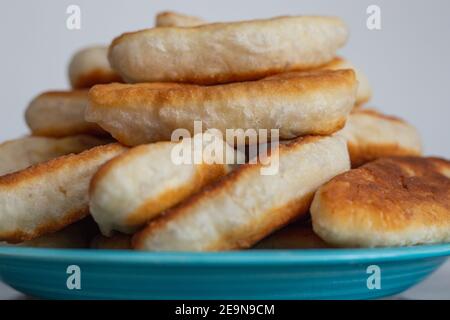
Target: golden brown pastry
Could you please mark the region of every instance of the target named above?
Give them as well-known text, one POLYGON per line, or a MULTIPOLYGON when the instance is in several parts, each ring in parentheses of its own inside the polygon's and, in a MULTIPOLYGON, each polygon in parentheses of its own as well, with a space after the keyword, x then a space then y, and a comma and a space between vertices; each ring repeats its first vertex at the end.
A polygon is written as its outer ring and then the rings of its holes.
POLYGON ((266 236, 296 219, 307 214, 313 194, 318 187, 336 175, 349 169, 349 160, 345 141, 339 137, 322 137, 316 136, 296 139, 274 150, 268 158, 278 165, 278 170, 270 175, 263 175, 260 169, 266 167, 262 163, 242 165, 224 178, 206 188, 154 220, 145 228, 133 236, 133 245, 135 249, 154 251, 211 251, 230 250, 250 247, 266 236))
POLYGON ((125 151, 126 148, 118 144, 110 144, 90 149, 79 154, 64 156, 44 162, 20 171, 0 177, 0 241, 17 242, 33 239, 42 235, 55 232, 85 217, 88 213, 88 189, 90 180, 94 174, 103 163, 125 151))
POLYGON ((113 68, 128 82, 181 82, 201 84, 213 84, 260 79, 271 74, 289 71, 310 69, 324 65, 333 59, 337 50, 345 44, 348 34, 347 28, 341 19, 332 17, 280 17, 269 19, 227 23, 217 23, 191 27, 177 27, 155 28, 124 34, 113 41, 109 49, 109 60, 113 68))
POLYGON ((85 48, 77 52, 72 58, 68 70, 70 83, 73 89, 85 89, 97 84, 103 84, 115 82, 123 82, 122 78, 111 68, 108 59, 108 47, 104 46, 93 46, 91 47, 85 48))
POLYGON ((86 135, 78 135, 62 138, 56 138, 29 136, 4 142, 0 144, 0 176, 27 168, 32 165, 39 163, 64 155, 72 153, 77 153, 101 144, 106 144, 108 140, 86 135))
POLYGON ((88 101, 88 90, 76 90, 74 91, 56 91, 46 92, 36 97, 29 105, 26 111, 25 116, 26 121, 33 134, 39 136, 58 137, 62 137, 80 134, 89 134, 106 136, 108 134, 94 123, 90 123, 85 120, 85 112, 88 101))
POLYGON ((153 83, 129 85, 123 84, 97 85, 89 91, 89 105, 86 111, 86 120, 96 123, 124 145, 134 145, 170 139, 175 129, 186 128, 192 135, 197 133, 194 129, 194 121, 202 121, 202 130, 217 129, 225 135, 227 129, 239 128, 244 130, 279 129, 280 139, 289 139, 308 134, 330 134, 342 128, 350 111, 354 105, 357 87, 357 83, 353 70, 341 70, 337 71, 321 71, 306 73, 287 79, 277 79, 253 81, 213 86, 205 86, 153 83))
POLYGON ((349 116, 344 129, 335 134, 343 136, 347 141, 352 167, 357 167, 366 163, 383 157, 396 156, 417 156, 422 154, 421 140, 418 132, 414 127, 401 119, 392 116, 388 116, 371 109, 354 109, 349 116))
POLYGON ((173 206, 199 190, 206 185, 230 172, 233 167, 220 159, 215 159, 214 155, 205 153, 206 149, 219 148, 233 161, 238 153, 221 139, 205 133, 199 140, 202 144, 199 148, 195 148, 191 139, 185 139, 181 142, 160 142, 136 147, 105 163, 93 177, 90 188, 90 211, 104 235, 110 236, 114 230, 126 233, 133 233, 167 209, 173 206), (191 150, 191 155, 198 150, 204 154, 203 158, 197 163, 193 161, 179 164, 172 159, 172 153, 178 149, 191 150))
POLYGON ((436 158, 404 157, 395 157, 376 160, 361 167, 337 176, 318 190, 311 207, 311 213, 314 230, 319 236, 327 242, 337 246, 350 247, 372 247, 405 246, 446 242, 450 242, 450 161, 436 158))

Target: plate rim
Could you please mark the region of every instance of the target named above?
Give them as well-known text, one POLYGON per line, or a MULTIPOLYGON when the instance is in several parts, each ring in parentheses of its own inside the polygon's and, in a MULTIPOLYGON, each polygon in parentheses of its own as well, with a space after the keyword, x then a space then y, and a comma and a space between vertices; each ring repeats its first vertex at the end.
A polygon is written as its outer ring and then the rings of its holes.
POLYGON ((75 249, 32 248, 28 247, 0 247, 0 260, 7 258, 52 262, 64 262, 75 259, 78 263, 110 263, 126 265, 133 264, 147 264, 194 265, 238 265, 269 265, 306 264, 323 265, 346 263, 356 263, 401 261, 450 256, 450 243, 441 244, 425 245, 406 247, 368 248, 342 249, 300 249, 280 250, 276 249, 268 250, 253 250, 218 252, 150 252, 127 250, 75 249))

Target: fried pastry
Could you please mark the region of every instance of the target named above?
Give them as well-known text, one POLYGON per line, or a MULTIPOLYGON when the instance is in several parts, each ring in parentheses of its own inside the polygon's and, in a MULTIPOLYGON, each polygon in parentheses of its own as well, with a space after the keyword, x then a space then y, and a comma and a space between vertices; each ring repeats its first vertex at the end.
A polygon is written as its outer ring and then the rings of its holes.
POLYGON ((180 142, 160 142, 136 147, 105 163, 93 177, 90 188, 90 207, 91 213, 104 235, 111 236, 114 230, 126 233, 132 233, 165 210, 173 206, 199 190, 206 185, 228 173, 235 161, 237 154, 243 163, 243 157, 220 138, 205 133, 203 137, 198 136, 198 147, 194 146, 193 139, 184 139, 180 142), (193 155, 197 150, 203 154, 202 159, 194 163, 192 157, 184 163, 180 163, 173 158, 174 153, 189 152, 193 155), (228 165, 224 156, 216 160, 214 155, 204 152, 211 148, 223 150, 223 154, 230 158, 228 165))
POLYGON ((26 111, 25 116, 26 121, 33 134, 39 136, 58 137, 62 137, 80 134, 89 134, 106 136, 108 134, 101 129, 98 125, 85 121, 85 112, 88 101, 88 90, 77 90, 75 91, 58 91, 46 92, 38 96, 31 102, 26 111))
POLYGON ((319 71, 306 73, 287 79, 275 79, 244 82, 213 86, 206 86, 152 83, 140 84, 114 84, 94 86, 89 93, 89 105, 86 111, 86 120, 96 123, 124 145, 136 145, 158 141, 166 141, 171 140, 172 133, 177 129, 183 128, 189 131, 191 135, 195 134, 195 121, 201 121, 203 130, 216 129, 226 135, 226 130, 235 128, 244 130, 279 129, 279 138, 284 139, 291 139, 301 135, 316 134, 330 134, 344 127, 347 116, 353 107, 355 100, 357 85, 354 72, 350 69, 336 71, 319 71))
POLYGON ((272 74, 289 71, 310 69, 324 65, 333 59, 337 50, 345 44, 348 34, 347 28, 341 19, 332 17, 304 17, 286 17, 229 23, 217 23, 191 27, 177 27, 155 28, 124 34, 113 41, 109 49, 109 60, 113 68, 128 82, 180 82, 202 84, 214 84, 259 79, 272 74))
POLYGON ((270 176, 261 174, 260 169, 265 166, 261 163, 243 165, 215 183, 205 188, 192 197, 187 199, 158 218, 150 222, 148 226, 133 236, 133 247, 140 250, 159 251, 215 251, 239 249, 250 247, 268 235, 296 219, 306 215, 315 190, 334 176, 349 169, 349 160, 345 141, 339 137, 329 137, 311 136, 296 139, 273 150, 268 158, 277 159, 278 171, 270 176))
POLYGON ((89 88, 96 84, 102 84, 116 82, 122 82, 122 78, 111 68, 108 59, 108 47, 104 46, 95 46, 86 48, 79 51, 72 57, 68 70, 70 83, 73 89, 82 89, 89 88))
POLYGON ((109 140, 86 135, 77 135, 63 138, 56 138, 29 136, 4 142, 0 146, 0 176, 27 168, 32 165, 46 161, 67 154, 80 152, 98 145, 106 144, 109 140))
POLYGON ((45 234, 55 232, 85 217, 88 213, 88 189, 90 180, 94 174, 103 163, 123 152, 126 148, 118 144, 109 144, 90 149, 79 154, 64 156, 44 162, 20 171, 0 177, 0 240, 11 242, 19 242, 33 239, 45 234))
POLYGON ((396 117, 385 115, 371 109, 355 109, 351 113, 343 130, 336 133, 342 136, 347 140, 352 167, 356 167, 379 158, 393 156, 417 156, 422 154, 421 139, 416 129, 411 125, 396 117))
POLYGON ((450 242, 450 161, 437 158, 403 157, 391 157, 377 160, 337 176, 318 190, 311 207, 311 213, 314 231, 327 242, 336 246, 349 247, 373 247, 408 246, 446 242, 450 242))
POLYGON ((156 14, 155 23, 155 27, 189 27, 201 25, 207 23, 203 19, 193 16, 182 14, 175 12, 167 11, 156 14))

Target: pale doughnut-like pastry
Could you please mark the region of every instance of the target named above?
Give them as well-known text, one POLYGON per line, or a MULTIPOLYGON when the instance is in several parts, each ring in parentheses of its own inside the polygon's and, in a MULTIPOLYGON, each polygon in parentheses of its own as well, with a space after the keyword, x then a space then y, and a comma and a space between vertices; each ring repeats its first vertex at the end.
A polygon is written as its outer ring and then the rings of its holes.
POLYGON ((38 136, 61 137, 79 134, 108 135, 98 125, 85 121, 85 112, 88 102, 88 90, 76 90, 74 91, 52 91, 43 93, 33 99, 26 110, 25 117, 27 123, 33 134, 38 136))
POLYGON ((373 109, 362 109, 358 108, 353 110, 349 116, 344 129, 335 134, 343 136, 347 141, 352 167, 357 167, 366 163, 383 157, 396 156, 416 156, 421 155, 422 151, 420 135, 414 127, 401 119, 391 116, 385 115, 373 109))
POLYGON ((393 157, 376 160, 358 168, 342 174, 334 178, 319 189, 315 195, 311 208, 311 213, 314 231, 328 243, 336 246, 349 247, 374 247, 407 246, 450 242, 450 161, 437 158, 405 157, 393 157))
POLYGON ((47 161, 17 172, 0 177, 0 240, 11 242, 20 242, 33 239, 43 235, 57 231, 83 218, 88 215, 88 191, 90 180, 94 174, 103 163, 125 151, 127 149, 119 144, 108 144, 90 149, 78 154, 63 156, 47 161))
POLYGON ((105 163, 93 177, 90 187, 90 212, 105 236, 111 236, 114 230, 124 233, 133 233, 167 209, 175 205, 199 190, 206 185, 230 172, 233 164, 237 162, 243 163, 245 159, 225 142, 221 138, 206 133, 195 137, 184 139, 180 142, 159 142, 136 147, 105 163), (192 156, 182 163, 174 158, 176 153, 188 152, 192 155, 196 152, 202 153, 202 158, 195 162, 192 156), (213 149, 222 151, 224 156, 216 158, 214 154, 206 152, 213 149), (230 161, 226 162, 225 155, 230 161), (196 139, 197 143, 192 143, 196 139))
POLYGON ((284 139, 291 139, 301 135, 316 134, 330 134, 342 128, 355 102, 357 83, 353 70, 345 70, 331 71, 327 70, 304 73, 288 79, 268 79, 213 86, 202 86, 170 83, 114 84, 94 86, 89 93, 89 103, 86 113, 86 120, 96 123, 124 145, 136 145, 158 141, 169 141, 175 130, 183 128, 189 131, 191 135, 195 134, 195 121, 201 121, 202 130, 217 129, 225 135, 227 129, 258 130, 279 129, 279 138, 284 139))
POLYGON ((266 159, 273 161, 269 167, 278 168, 270 174, 262 174, 261 168, 269 166, 260 163, 242 165, 226 176, 169 210, 165 214, 150 222, 148 226, 133 236, 133 247, 140 250, 159 251, 215 251, 239 249, 250 247, 265 237, 296 219, 307 215, 313 195, 317 188, 335 176, 349 169, 349 159, 345 141, 340 137, 310 136, 296 139, 274 149, 266 159))
POLYGON ((262 78, 271 74, 289 71, 310 69, 324 65, 333 59, 337 50, 345 44, 348 34, 347 28, 341 19, 333 17, 305 16, 286 16, 269 19, 224 23, 205 24, 193 27, 175 27, 155 28, 124 34, 113 41, 109 49, 109 60, 113 68, 128 82, 134 83, 143 82, 180 82, 202 84, 212 84, 252 80, 262 78))

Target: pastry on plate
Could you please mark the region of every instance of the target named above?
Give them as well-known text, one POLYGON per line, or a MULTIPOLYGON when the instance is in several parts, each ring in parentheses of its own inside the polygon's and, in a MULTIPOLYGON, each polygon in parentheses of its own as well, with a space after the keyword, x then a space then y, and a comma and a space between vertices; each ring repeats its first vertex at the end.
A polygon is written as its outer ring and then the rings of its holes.
POLYGON ((78 154, 63 156, 38 164, 17 172, 0 177, 0 241, 19 242, 36 238, 45 234, 55 232, 83 218, 88 215, 88 189, 90 180, 94 174, 103 163, 125 151, 126 148, 118 144, 110 144, 90 149, 78 154))
POLYGON ((349 169, 349 159, 345 142, 341 137, 311 136, 296 139, 273 149, 269 156, 264 159, 274 161, 269 165, 277 164, 277 169, 270 174, 263 174, 260 170, 269 166, 267 161, 265 165, 261 160, 255 164, 244 164, 223 178, 190 197, 151 222, 141 231, 133 236, 133 247, 140 250, 159 251, 216 251, 248 248, 278 229, 307 214, 315 190, 333 177, 349 169))
POLYGON ((136 147, 105 163, 93 177, 90 187, 90 210, 102 233, 109 237, 114 230, 126 233, 133 233, 162 212, 180 202, 206 185, 230 172, 233 164, 237 162, 244 163, 244 158, 219 137, 208 134, 192 138, 184 139, 180 142, 159 142, 136 147), (185 152, 192 155, 182 163, 176 156, 185 152), (223 156, 215 157, 215 154, 206 151, 211 150, 223 150, 223 156), (195 162, 193 156, 197 152, 203 156, 195 162), (226 161, 226 156, 231 161, 226 161))
POLYGON ((437 158, 405 157, 391 157, 377 160, 337 176, 319 189, 315 195, 311 208, 311 213, 314 231, 328 243, 338 246, 349 247, 375 247, 408 246, 446 242, 450 242, 450 161, 437 158))

